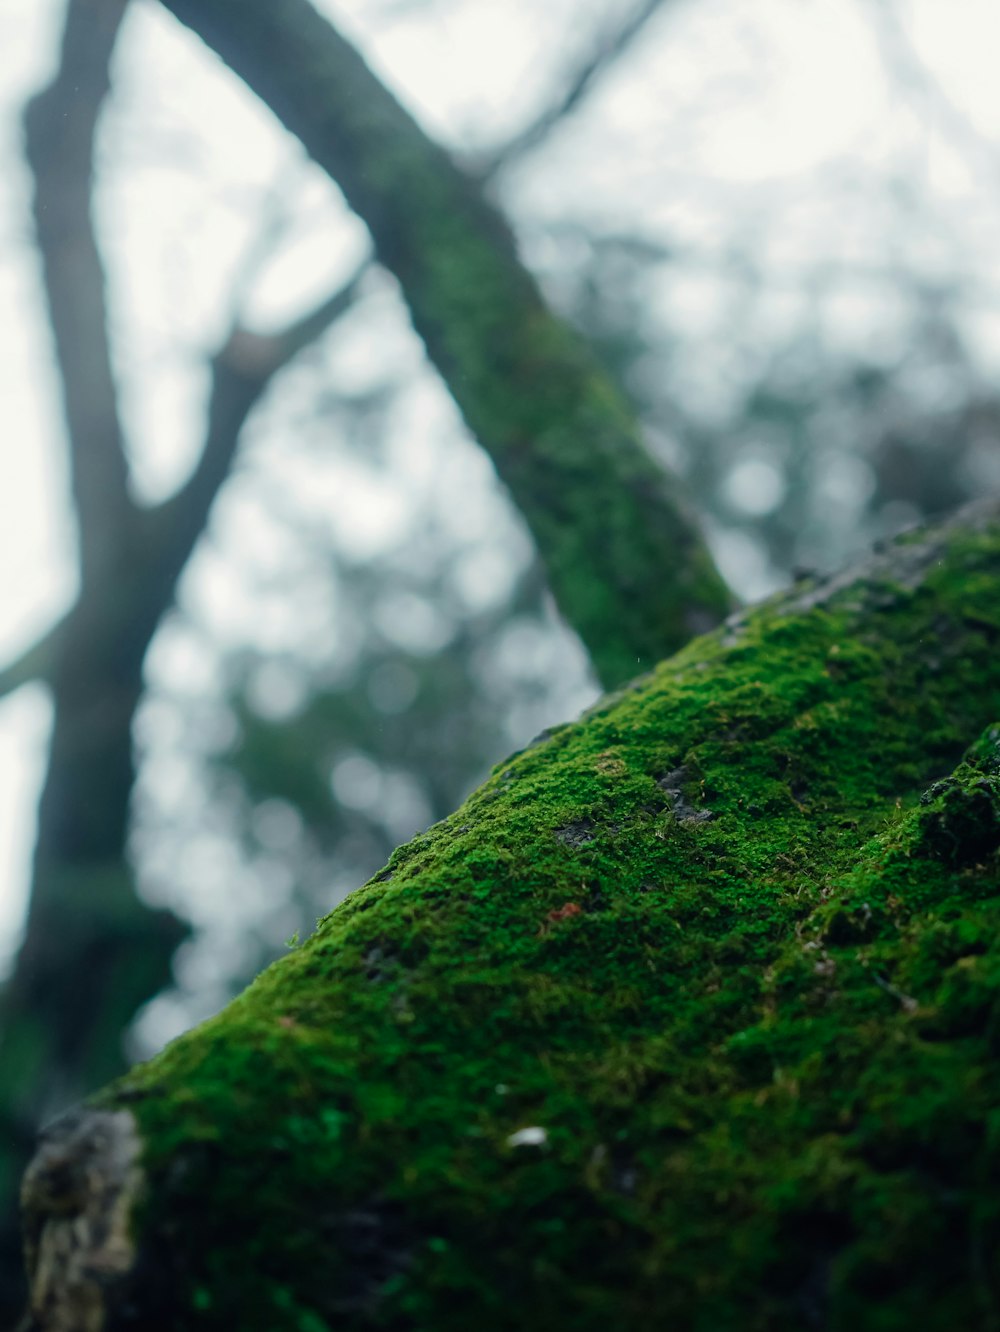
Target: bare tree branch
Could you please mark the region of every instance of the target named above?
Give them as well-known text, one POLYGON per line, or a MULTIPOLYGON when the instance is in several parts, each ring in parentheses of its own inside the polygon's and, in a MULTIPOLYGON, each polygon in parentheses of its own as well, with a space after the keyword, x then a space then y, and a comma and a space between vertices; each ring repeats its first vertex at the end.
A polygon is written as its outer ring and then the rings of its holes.
POLYGON ((63 622, 59 621, 13 661, 0 669, 0 698, 4 697, 26 684, 38 681, 45 681, 51 668, 55 644, 63 622))
POLYGON ((254 333, 237 321, 213 361, 206 433, 198 464, 184 487, 162 505, 144 515, 147 531, 146 549, 151 552, 149 576, 155 586, 172 588, 204 526, 211 505, 230 469, 244 423, 276 375, 343 316, 354 304, 363 279, 372 264, 367 256, 343 286, 281 331, 271 334, 254 333))
POLYGON ((615 31, 603 31, 595 37, 590 49, 575 69, 566 71, 563 77, 563 86, 552 102, 480 166, 479 173, 483 179, 490 179, 516 159, 523 157, 541 144, 555 128, 582 103, 596 85, 645 29, 650 20, 674 0, 641 0, 615 31))
POLYGON ((911 94, 933 113, 939 126, 966 157, 978 176, 984 171, 1000 185, 1000 160, 996 144, 983 135, 965 110, 956 103, 922 60, 900 15, 896 0, 863 0, 863 7, 872 18, 877 40, 882 52, 884 62, 898 85, 908 88, 911 94))
POLYGON ((294 155, 281 165, 271 181, 255 221, 255 229, 246 246, 229 291, 230 323, 233 328, 241 321, 253 289, 268 264, 275 256, 290 230, 296 215, 303 169, 308 160, 298 144, 294 144, 294 155))
POLYGON ((78 520, 81 576, 85 585, 114 571, 133 510, 127 491, 127 466, 107 338, 104 275, 90 219, 93 140, 99 111, 109 88, 108 63, 128 0, 71 0, 67 11, 59 68, 51 85, 30 101, 24 114, 27 156, 35 178, 35 222, 60 373, 69 441, 73 492, 78 520))
POLYGON ((297 354, 315 341, 352 308, 357 299, 363 280, 373 267, 371 257, 366 257, 359 264, 349 281, 313 309, 285 328, 275 339, 278 344, 273 366, 270 372, 271 377, 288 364, 297 354))

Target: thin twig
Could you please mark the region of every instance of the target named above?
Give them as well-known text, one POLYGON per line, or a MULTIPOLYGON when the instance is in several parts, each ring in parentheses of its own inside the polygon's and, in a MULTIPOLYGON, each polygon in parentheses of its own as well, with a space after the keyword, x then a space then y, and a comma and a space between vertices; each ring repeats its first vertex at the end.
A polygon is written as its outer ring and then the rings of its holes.
POLYGON ((481 164, 477 173, 485 180, 490 179, 516 159, 520 159, 540 145, 556 127, 582 103, 599 81, 626 51, 654 17, 672 0, 642 0, 614 32, 602 32, 595 37, 589 50, 577 66, 564 74, 562 87, 555 99, 500 148, 491 154, 485 164, 481 164))
POLYGON ((38 681, 43 681, 47 678, 53 655, 53 647, 63 622, 59 621, 13 661, 0 669, 0 698, 4 697, 26 684, 38 681))
POLYGON ((276 333, 256 333, 237 321, 212 363, 212 376, 205 438, 197 467, 180 491, 143 517, 151 537, 147 547, 157 552, 156 581, 162 585, 177 578, 202 529, 217 492, 230 471, 244 423, 276 375, 354 306, 363 280, 371 266, 371 258, 366 256, 346 283, 297 320, 276 333))

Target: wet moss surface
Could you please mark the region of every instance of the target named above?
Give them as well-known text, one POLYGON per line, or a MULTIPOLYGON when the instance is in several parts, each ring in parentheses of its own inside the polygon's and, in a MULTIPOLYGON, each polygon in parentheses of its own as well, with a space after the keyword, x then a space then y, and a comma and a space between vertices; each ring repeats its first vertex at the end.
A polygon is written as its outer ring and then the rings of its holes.
POLYGON ((743 616, 503 764, 458 813, 410 843, 225 1011, 113 1086, 98 1103, 135 1114, 143 1140, 148 1198, 135 1223, 144 1255, 116 1325, 156 1328, 327 1329, 613 1329, 998 1328, 1000 1290, 1000 727, 1000 527, 983 519, 898 545, 864 575, 795 593, 743 616))

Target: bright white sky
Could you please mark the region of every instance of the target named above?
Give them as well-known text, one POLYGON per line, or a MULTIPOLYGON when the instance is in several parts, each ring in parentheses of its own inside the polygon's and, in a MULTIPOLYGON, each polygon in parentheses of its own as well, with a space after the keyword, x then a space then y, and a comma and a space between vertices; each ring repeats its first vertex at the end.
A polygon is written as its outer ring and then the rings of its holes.
MULTIPOLYGON (((723 241, 729 211, 762 208, 761 258, 776 265, 800 264, 822 251, 849 258, 870 248, 871 220, 825 211, 802 182, 839 164, 878 172, 902 152, 950 220, 961 219, 969 254, 990 255, 995 248, 996 204, 983 203, 982 170, 1000 161, 956 141, 948 108, 918 114, 886 82, 870 20, 878 0, 756 0, 751 12, 736 0, 676 0, 573 123, 562 128, 549 151, 511 176, 506 197, 518 212, 538 218, 578 215, 599 226, 619 224, 640 209, 647 234, 682 238, 709 253, 723 241), (682 137, 673 126, 685 107, 702 107, 682 137)), ((349 271, 365 246, 364 230, 346 214, 335 191, 307 168, 264 112, 149 0, 139 0, 127 36, 120 81, 131 119, 126 160, 115 165, 98 205, 111 266, 111 305, 130 338, 118 352, 126 418, 144 449, 134 457, 136 492, 154 498, 176 486, 192 463, 202 382, 191 355, 211 347, 226 324, 226 292, 252 221, 275 178, 286 174, 301 205, 294 243, 255 290, 251 309, 262 324, 287 317, 349 271)), ((0 403, 0 659, 13 657, 56 617, 73 596, 73 544, 66 503, 62 429, 30 235, 25 174, 19 163, 19 107, 51 69, 61 5, 52 0, 5 0, 0 16, 0 403)), ((411 19, 388 26, 365 0, 323 0, 432 132, 456 146, 486 146, 514 130, 544 98, 554 52, 586 36, 583 15, 622 12, 628 5, 568 0, 436 3, 429 23, 414 5, 411 19)), ((993 0, 915 0, 901 7, 914 48, 952 102, 987 141, 1000 142, 1000 9, 993 0)), ((30 689, 0 703, 0 975, 21 919, 48 722, 42 691, 30 689)), ((350 511, 359 543, 378 540, 379 505, 365 505, 358 490, 350 511)), ((986 307, 981 320, 983 356, 1000 362, 1000 311, 986 307)), ((220 614, 232 604, 232 584, 206 575, 202 600, 220 614)), ((421 410, 424 432, 447 428, 447 405, 431 402, 421 410)), ((403 330, 390 354, 406 365, 420 354, 403 330)), ((934 231, 916 240, 927 268, 937 261, 934 231)), ((846 310, 849 336, 873 314, 846 310)), ((703 296, 693 291, 690 318, 706 317, 703 296)), ((362 358, 353 371, 363 380, 373 363, 362 358)))

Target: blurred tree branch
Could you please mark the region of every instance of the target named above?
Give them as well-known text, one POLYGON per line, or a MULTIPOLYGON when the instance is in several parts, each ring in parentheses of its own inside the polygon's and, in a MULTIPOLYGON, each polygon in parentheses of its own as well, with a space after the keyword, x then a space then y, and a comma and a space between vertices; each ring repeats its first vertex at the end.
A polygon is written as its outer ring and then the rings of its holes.
POLYGON ((244 422, 276 376, 298 355, 332 327, 354 304, 370 262, 366 258, 346 283, 282 330, 266 334, 253 332, 236 319, 223 346, 212 359, 206 433, 198 463, 189 479, 177 493, 147 515, 151 549, 156 552, 156 560, 147 575, 147 585, 160 591, 160 614, 173 594, 173 588, 205 524, 214 499, 231 468, 244 422))
POLYGON ((270 107, 338 184, 373 236, 377 257, 397 276, 427 351, 533 532, 560 610, 583 640, 605 685, 619 684, 725 614, 731 599, 673 482, 648 455, 634 417, 585 344, 546 309, 533 279, 519 261, 513 233, 473 179, 421 130, 355 51, 305 0, 287 0, 279 8, 254 0, 165 0, 165 7, 201 35, 270 107))
POLYGON ((46 680, 49 672, 61 623, 60 621, 37 640, 14 660, 0 670, 0 699, 26 684, 41 680, 46 680))
POLYGON ((575 68, 564 71, 561 78, 562 86, 550 103, 516 134, 478 166, 478 172, 485 181, 491 179, 515 160, 523 157, 542 144, 552 131, 583 102, 606 73, 612 68, 654 17, 675 0, 640 0, 639 4, 622 20, 615 30, 599 32, 575 68))
POLYGON ((916 50, 906 24, 900 14, 897 0, 863 0, 863 8, 871 18, 876 38, 886 67, 896 84, 934 115, 938 128, 944 131, 967 159, 974 172, 978 175, 985 171, 996 183, 1000 183, 1000 165, 998 161, 996 144, 981 132, 967 112, 956 103, 939 80, 927 67, 916 50))

